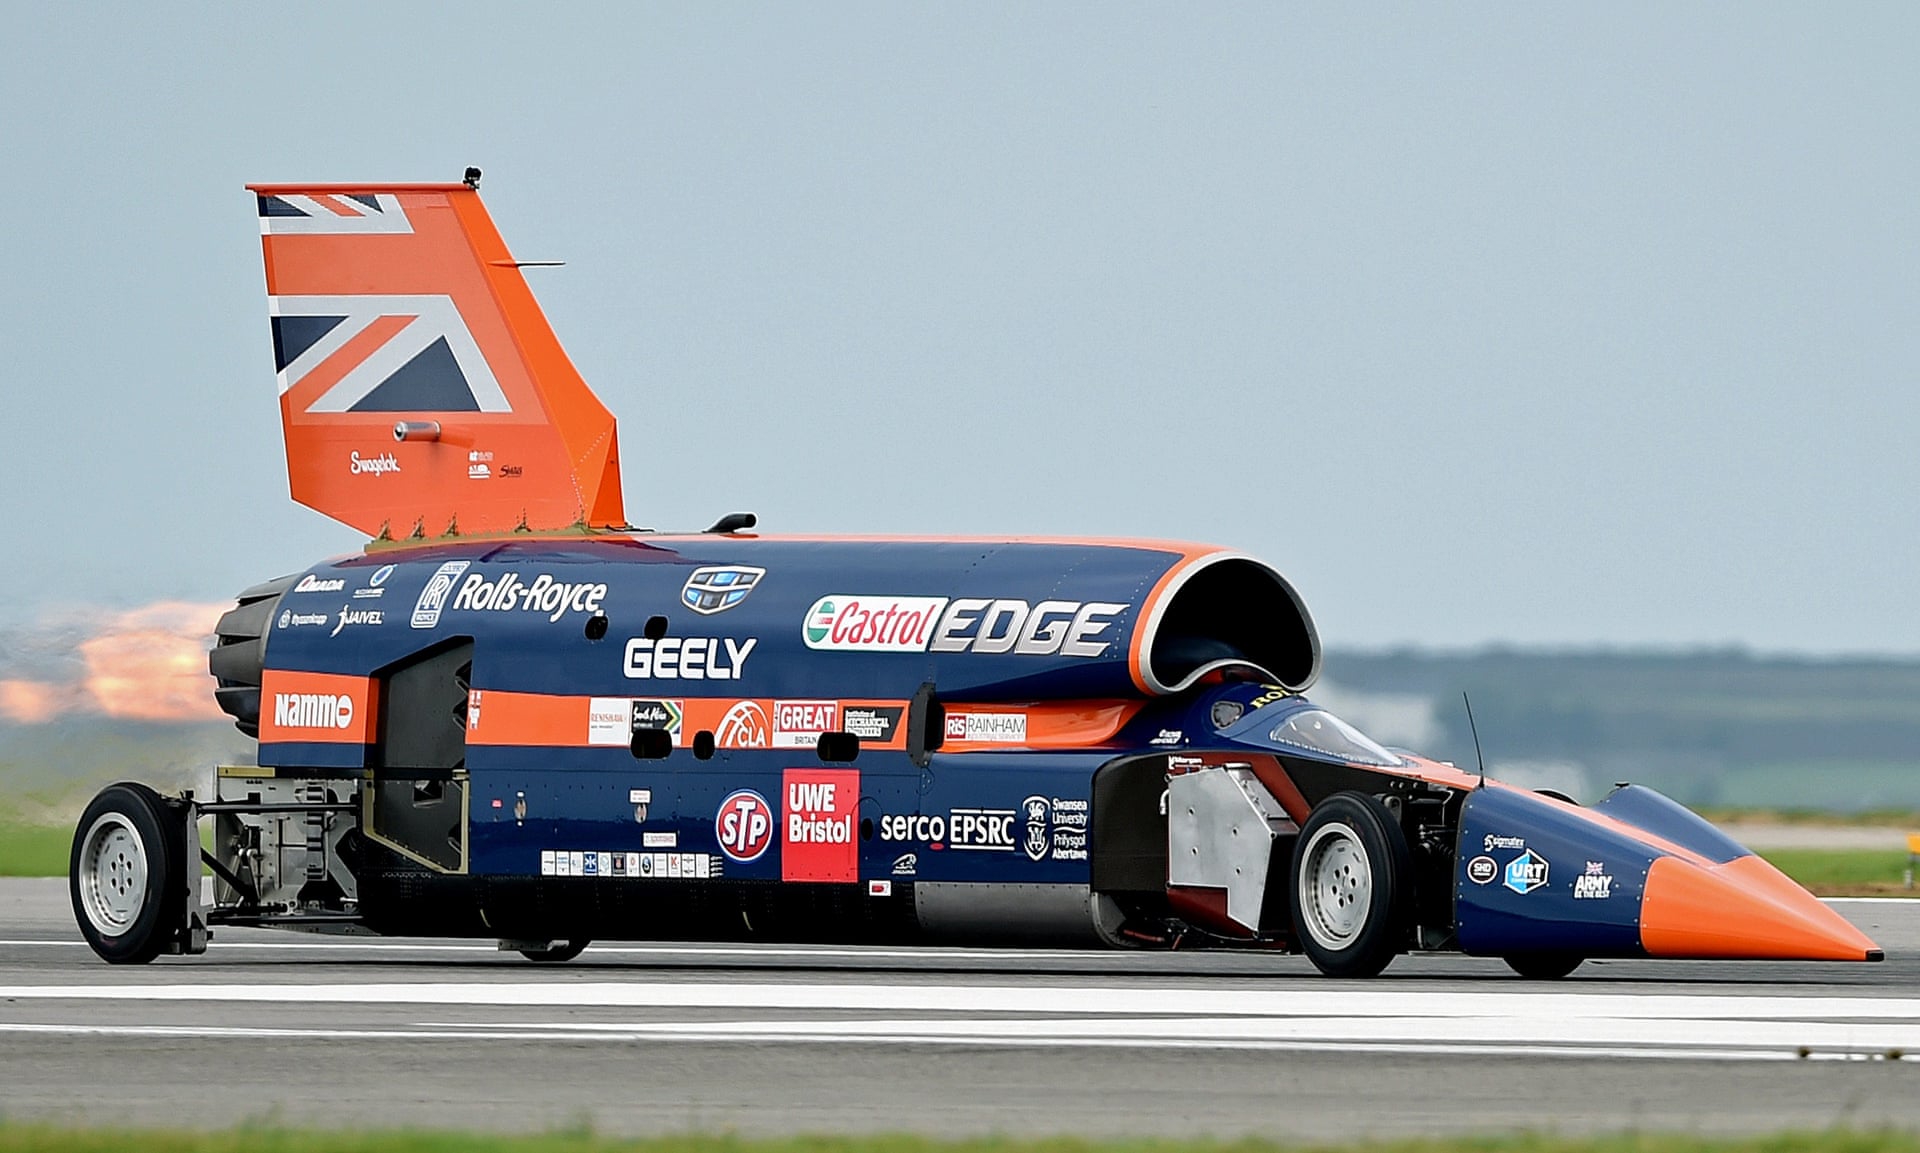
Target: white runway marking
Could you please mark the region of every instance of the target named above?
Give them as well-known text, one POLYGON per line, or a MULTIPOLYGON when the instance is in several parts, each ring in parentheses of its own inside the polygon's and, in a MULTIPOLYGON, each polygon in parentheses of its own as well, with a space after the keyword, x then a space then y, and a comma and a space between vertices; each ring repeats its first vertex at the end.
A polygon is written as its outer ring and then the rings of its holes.
POLYGON ((1248 1040, 1241 1038, 1120 1038, 1044 1036, 807 1036, 793 1032, 699 1032, 690 1026, 681 1032, 646 1032, 626 1025, 599 1031, 580 1028, 504 1028, 500 1026, 412 1026, 408 1028, 260 1028, 191 1024, 0 1024, 0 1034, 37 1034, 41 1036, 114 1036, 118 1038, 212 1038, 216 1040, 321 1040, 433 1042, 588 1042, 592 1044, 658 1044, 662 1042, 852 1044, 867 1046, 985 1046, 1186 1049, 1248 1049, 1294 1053, 1398 1053, 1444 1057, 1631 1057, 1691 1061, 1874 1061, 1888 1056, 1877 1051, 1802 1051, 1771 1046, 1753 1049, 1695 1046, 1550 1046, 1520 1042, 1465 1044, 1458 1042, 1328 1042, 1321 1040, 1248 1040))
POLYGON ((168 1029, 208 1037, 489 1038, 765 1043, 1308 1048, 1357 1051, 1673 1055, 1738 1059, 1814 1053, 1870 1056, 1920 1050, 1920 999, 1817 996, 1626 995, 1519 991, 1446 993, 1325 989, 1171 988, 1112 986, 581 982, 533 979, 508 982, 155 984, 0 986, 0 999, 18 1002, 115 1002, 122 1025, 0 1023, 0 1031, 165 1036, 168 1029), (714 1010, 742 1015, 732 1020, 429 1022, 402 1028, 255 1029, 137 1023, 139 1005, 160 1003, 290 1004, 344 1008, 401 1005, 485 1008, 496 1012, 533 1009, 714 1010))
POLYGON ((1641 1020, 1873 1020, 1920 1023, 1920 997, 1553 993, 1525 991, 1451 992, 1333 989, 1202 988, 1142 986, 711 982, 616 982, 534 978, 509 981, 382 983, 167 983, 0 986, 0 998, 43 1000, 478 1006, 501 1008, 539 1007, 1048 1014, 1055 1015, 1490 1018, 1518 1021, 1553 1021, 1574 1018, 1641 1020))

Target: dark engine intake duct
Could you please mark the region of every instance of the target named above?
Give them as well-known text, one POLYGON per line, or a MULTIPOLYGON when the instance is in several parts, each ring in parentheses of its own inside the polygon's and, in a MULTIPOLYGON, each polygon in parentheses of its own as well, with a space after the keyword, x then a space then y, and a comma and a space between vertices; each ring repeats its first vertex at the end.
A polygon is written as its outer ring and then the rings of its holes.
POLYGON ((216 627, 216 646, 209 652, 208 668, 217 681, 215 696, 220 708, 235 719, 236 727, 247 736, 257 738, 266 643, 282 596, 299 578, 299 574, 292 574, 249 587, 239 594, 237 606, 223 614, 216 627))
POLYGON ((1177 693, 1215 669, 1253 669, 1291 690, 1304 690, 1316 680, 1321 664, 1320 643, 1311 616, 1299 595, 1276 570, 1248 557, 1227 554, 1185 573, 1152 611, 1140 674, 1150 692, 1177 693))

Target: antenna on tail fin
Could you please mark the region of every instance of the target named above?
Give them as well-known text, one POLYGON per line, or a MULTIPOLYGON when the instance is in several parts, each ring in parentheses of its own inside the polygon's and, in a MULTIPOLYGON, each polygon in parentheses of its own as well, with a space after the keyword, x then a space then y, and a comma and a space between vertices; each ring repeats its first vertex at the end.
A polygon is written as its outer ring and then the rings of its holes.
POLYGON ((403 536, 410 526, 458 526, 458 533, 624 526, 615 419, 585 384, 555 336, 478 196, 479 170, 470 168, 461 184, 249 185, 256 195, 290 485, 294 499, 369 535, 403 536))

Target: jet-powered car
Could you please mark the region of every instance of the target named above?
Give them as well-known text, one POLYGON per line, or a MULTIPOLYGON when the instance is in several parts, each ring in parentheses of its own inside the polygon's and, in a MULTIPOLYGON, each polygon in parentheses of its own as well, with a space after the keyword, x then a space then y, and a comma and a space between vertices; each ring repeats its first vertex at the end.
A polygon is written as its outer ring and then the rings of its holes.
POLYGON ((626 525, 614 421, 571 366, 480 202, 476 175, 459 185, 254 186, 292 496, 372 537, 364 551, 251 587, 221 620, 210 662, 220 705, 258 744, 258 765, 220 768, 215 796, 163 796, 138 783, 109 786, 85 810, 72 845, 71 890, 80 930, 101 958, 123 963, 203 951, 220 925, 495 939, 537 961, 562 961, 603 939, 1015 942, 1138 948, 1241 946, 1303 952, 1330 975, 1371 975, 1415 948, 1501 957, 1524 976, 1557 977, 1596 957, 1879 960, 1875 944, 1794 883, 1678 804, 1634 786, 1587 808, 1379 745, 1302 695, 1321 669, 1321 647, 1306 605, 1279 571, 1215 547, 1144 540, 762 536, 739 514, 702 533, 656 533, 626 525))

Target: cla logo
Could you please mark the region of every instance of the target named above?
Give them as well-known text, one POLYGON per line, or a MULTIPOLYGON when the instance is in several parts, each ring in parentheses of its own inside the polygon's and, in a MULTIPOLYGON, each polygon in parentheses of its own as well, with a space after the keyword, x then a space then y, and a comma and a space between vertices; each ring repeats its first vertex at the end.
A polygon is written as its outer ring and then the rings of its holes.
POLYGON ((411 624, 414 629, 435 628, 457 580, 472 563, 467 560, 456 560, 443 563, 435 572, 419 596, 412 615, 411 624))
POLYGON ((1469 862, 1467 868, 1467 878, 1477 884, 1488 884, 1494 880, 1498 872, 1498 867, 1493 858, 1486 856, 1479 856, 1469 862))
POLYGON ((1038 862, 1047 856, 1051 844, 1049 827, 1051 806, 1047 796, 1034 795, 1025 799, 1022 806, 1025 816, 1025 835, 1022 847, 1031 860, 1038 862))
POLYGON ((1526 894, 1547 885, 1549 863, 1530 849, 1506 865, 1504 883, 1506 887, 1519 894, 1526 894))
POLYGON ((716 818, 716 835, 721 848, 729 858, 742 862, 750 862, 762 856, 771 843, 775 825, 768 804, 761 795, 751 789, 741 789, 730 794, 722 803, 716 818))
POLYGON ((715 732, 716 745, 723 748, 766 748, 769 743, 769 724, 765 712, 756 701, 739 701, 734 704, 723 717, 715 732))
POLYGON ((725 611, 740 603, 751 593, 765 573, 764 569, 745 566, 709 566, 696 569, 685 582, 682 593, 683 603, 698 613, 709 615, 725 611))

